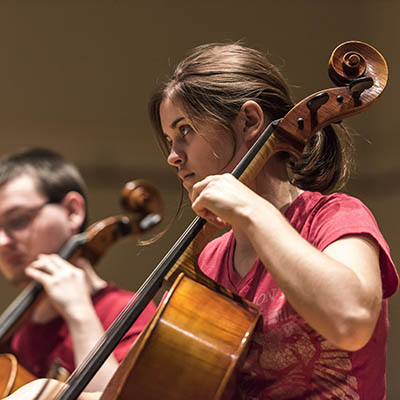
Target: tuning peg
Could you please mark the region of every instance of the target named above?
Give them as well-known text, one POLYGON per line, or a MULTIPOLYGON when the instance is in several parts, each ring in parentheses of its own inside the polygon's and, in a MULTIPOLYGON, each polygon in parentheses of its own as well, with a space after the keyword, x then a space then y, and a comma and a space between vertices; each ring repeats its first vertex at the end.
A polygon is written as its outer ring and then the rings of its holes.
POLYGON ((309 109, 313 114, 316 113, 319 108, 328 101, 329 97, 328 93, 324 92, 323 92, 314 96, 309 100, 308 100, 306 104, 309 109))
POLYGON ((363 91, 372 87, 374 83, 372 78, 370 77, 361 77, 350 82, 348 87, 353 97, 353 98, 358 99, 363 91))

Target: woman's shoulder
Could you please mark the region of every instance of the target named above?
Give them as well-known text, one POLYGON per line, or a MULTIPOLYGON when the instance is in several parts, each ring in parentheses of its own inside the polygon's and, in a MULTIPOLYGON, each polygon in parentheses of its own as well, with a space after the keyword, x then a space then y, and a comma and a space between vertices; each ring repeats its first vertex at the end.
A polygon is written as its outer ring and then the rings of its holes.
POLYGON ((382 274, 382 279, 384 290, 384 296, 388 297, 393 294, 397 287, 398 278, 397 273, 390 255, 390 250, 388 245, 373 214, 367 206, 359 199, 353 196, 343 193, 336 193, 325 195, 313 192, 303 192, 297 204, 290 212, 289 219, 291 223, 299 232, 302 236, 317 248, 322 251, 333 242, 347 235, 367 236, 376 242, 380 248, 380 263, 382 274))
MULTIPOLYGON (((375 233, 380 233, 375 217, 366 205, 359 199, 348 194, 339 192, 326 195, 316 192, 305 191, 295 200, 287 211, 286 216, 294 227, 299 231, 311 233, 320 232, 331 233, 338 232, 342 234, 375 233)), ((310 240, 311 236, 306 239, 310 240)))
POLYGON ((292 204, 293 208, 300 207, 307 207, 308 209, 315 208, 321 208, 328 205, 337 204, 342 204, 357 207, 367 208, 367 206, 358 198, 348 194, 341 192, 336 192, 329 194, 323 194, 319 192, 305 191, 300 194, 292 204))
POLYGON ((365 219, 375 222, 375 218, 369 209, 360 199, 345 193, 338 192, 326 195, 318 192, 304 191, 299 195, 284 213, 288 220, 295 224, 309 224, 313 221, 330 220, 337 218, 349 218, 353 221, 357 214, 365 219))

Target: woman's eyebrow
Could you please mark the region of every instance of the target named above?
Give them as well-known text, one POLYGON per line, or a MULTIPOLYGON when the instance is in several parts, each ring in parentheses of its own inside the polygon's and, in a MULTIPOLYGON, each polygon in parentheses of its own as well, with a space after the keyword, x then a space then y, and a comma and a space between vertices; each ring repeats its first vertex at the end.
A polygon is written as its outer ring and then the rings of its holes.
POLYGON ((176 125, 182 120, 185 118, 184 117, 180 117, 178 118, 171 123, 170 127, 171 129, 175 129, 176 125))

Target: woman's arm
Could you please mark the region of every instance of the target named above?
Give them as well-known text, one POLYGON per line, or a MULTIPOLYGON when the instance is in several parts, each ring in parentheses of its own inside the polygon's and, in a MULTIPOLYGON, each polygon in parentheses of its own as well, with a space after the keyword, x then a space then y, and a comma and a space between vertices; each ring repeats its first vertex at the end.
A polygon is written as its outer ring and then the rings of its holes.
POLYGON ((378 246, 373 240, 363 236, 349 236, 341 238, 330 245, 322 252, 317 249, 300 236, 278 209, 231 176, 227 174, 218 176, 209 177, 195 185, 192 196, 193 208, 197 214, 220 226, 227 223, 233 227, 237 241, 237 251, 240 251, 240 246, 247 241, 254 252, 254 257, 258 256, 286 296, 292 306, 306 322, 337 347, 351 351, 359 349, 367 343, 373 332, 380 312, 382 295, 378 246))

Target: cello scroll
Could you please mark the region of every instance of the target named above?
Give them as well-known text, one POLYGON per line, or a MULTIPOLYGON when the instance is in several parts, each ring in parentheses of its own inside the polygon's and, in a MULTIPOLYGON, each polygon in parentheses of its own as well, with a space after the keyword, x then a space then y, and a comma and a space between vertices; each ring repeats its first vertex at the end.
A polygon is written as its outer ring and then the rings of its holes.
MULTIPOLYGON (((350 41, 337 46, 332 53, 328 65, 328 70, 331 81, 340 87, 320 91, 306 98, 292 108, 279 124, 276 132, 284 138, 290 137, 289 141, 299 142, 301 149, 314 133, 330 124, 340 122, 344 119, 359 113, 376 101, 383 91, 386 85, 388 77, 388 70, 386 62, 382 55, 373 47, 365 43, 357 41, 350 41)), ((291 153, 300 157, 300 153, 296 150, 291 153)), ((299 145, 295 145, 293 149, 298 149, 299 145)))
POLYGON ((160 194, 156 188, 144 180, 134 180, 125 184, 120 193, 120 201, 121 207, 128 213, 121 215, 109 217, 90 226, 81 236, 72 237, 70 241, 63 249, 63 253, 69 253, 73 252, 75 246, 79 246, 72 257, 84 257, 93 264, 96 264, 110 246, 114 244, 120 238, 138 235, 143 233, 160 222, 162 214, 162 202, 160 194))
POLYGON ((384 57, 373 47, 365 43, 357 41, 348 41, 336 47, 329 58, 328 70, 331 80, 340 87, 322 90, 307 97, 298 103, 280 120, 273 121, 239 164, 233 173, 240 181, 245 182, 255 178, 265 163, 273 154, 281 151, 289 153, 300 159, 307 142, 316 132, 327 127, 331 124, 339 123, 344 119, 358 114, 374 103, 381 95, 386 85, 388 78, 388 68, 384 57), (245 168, 246 172, 242 174, 245 168))

